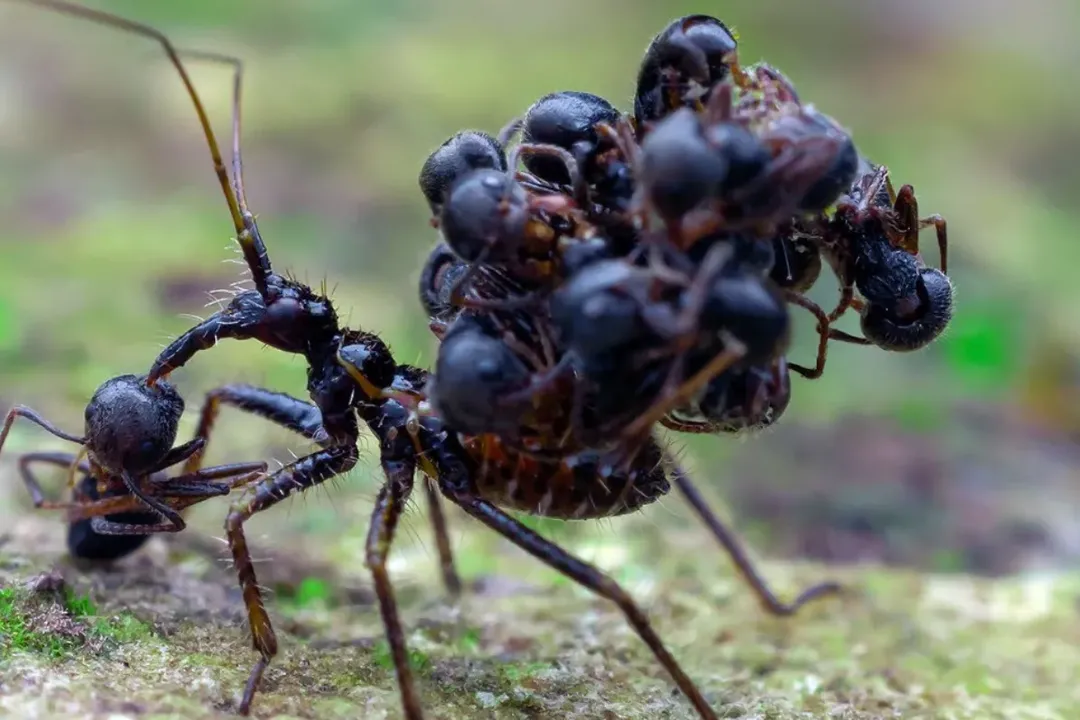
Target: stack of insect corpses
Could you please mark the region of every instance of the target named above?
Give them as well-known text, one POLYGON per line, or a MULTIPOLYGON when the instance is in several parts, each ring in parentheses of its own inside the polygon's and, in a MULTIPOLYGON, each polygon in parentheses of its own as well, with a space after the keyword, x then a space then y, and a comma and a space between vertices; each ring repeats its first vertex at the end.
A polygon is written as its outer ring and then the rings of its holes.
POLYGON ((422 272, 420 295, 441 344, 428 398, 449 426, 467 434, 495 434, 532 453, 566 458, 580 451, 611 453, 623 460, 637 452, 657 422, 681 432, 729 433, 768 426, 780 418, 790 399, 789 372, 820 378, 830 339, 901 351, 923 348, 940 334, 951 318, 951 285, 945 273, 946 225, 941 217, 920 218, 911 186, 894 193, 885 168, 867 162, 840 124, 801 99, 790 80, 770 64, 739 65, 735 37, 719 19, 696 15, 675 20, 651 42, 639 70, 633 112, 624 114, 601 97, 576 90, 546 95, 497 135, 461 131, 432 152, 419 180, 442 237, 422 272), (792 304, 812 312, 820 339, 812 367, 788 362, 792 304), (824 257, 841 284, 838 305, 828 313, 804 296, 819 276, 824 257), (919 230, 935 227, 943 269, 926 267, 918 252, 919 230), (829 327, 850 307, 860 312, 863 338, 829 327))

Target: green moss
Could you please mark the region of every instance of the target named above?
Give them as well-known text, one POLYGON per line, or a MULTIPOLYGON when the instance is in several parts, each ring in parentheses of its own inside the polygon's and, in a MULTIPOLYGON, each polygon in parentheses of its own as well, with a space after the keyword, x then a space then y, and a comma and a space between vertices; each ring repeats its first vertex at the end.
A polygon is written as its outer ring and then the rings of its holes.
MULTIPOLYGON (((393 660, 389 645, 386 640, 380 640, 374 644, 372 651, 372 659, 375 664, 384 669, 393 670, 394 666, 393 660)), ((408 656, 410 667, 418 674, 422 674, 429 668, 431 661, 429 657, 424 653, 412 648, 408 648, 408 656)))
POLYGON ((0 589, 0 657, 7 657, 15 653, 29 653, 43 656, 52 659, 62 658, 81 644, 81 639, 75 636, 63 635, 34 628, 34 619, 28 599, 12 588, 0 589))

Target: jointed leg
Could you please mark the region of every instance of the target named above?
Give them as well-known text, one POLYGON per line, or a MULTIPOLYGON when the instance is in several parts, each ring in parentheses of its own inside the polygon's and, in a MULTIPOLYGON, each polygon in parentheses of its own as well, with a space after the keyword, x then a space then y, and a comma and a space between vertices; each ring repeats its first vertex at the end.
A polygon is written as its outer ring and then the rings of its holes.
POLYGON ((388 461, 384 459, 382 464, 387 481, 380 490, 376 500, 366 544, 366 563, 371 572, 383 622, 394 665, 406 720, 422 720, 423 713, 415 690, 407 653, 404 635, 386 563, 396 527, 413 487, 415 463, 388 461))
MULTIPOLYGON (((325 445, 327 438, 322 425, 322 418, 319 409, 313 404, 282 393, 244 384, 233 384, 212 390, 207 395, 200 413, 200 418, 195 437, 207 442, 222 404, 230 406, 262 417, 321 445, 325 445)), ((206 449, 204 445, 201 451, 193 454, 183 468, 184 474, 198 471, 206 449)))
POLYGON ((817 379, 822 376, 826 361, 829 337, 829 320, 821 307, 801 294, 790 291, 785 291, 785 299, 790 303, 800 306, 813 314, 817 321, 817 331, 819 335, 819 343, 814 368, 810 369, 794 363, 788 363, 790 369, 808 379, 817 379))
MULTIPOLYGON (((69 453, 55 452, 37 452, 22 455, 18 461, 19 472, 26 487, 31 496, 34 507, 40 509, 65 509, 79 503, 67 503, 50 501, 46 500, 45 495, 40 483, 29 466, 37 463, 54 465, 66 469, 76 464, 77 456, 69 453)), ((87 475, 91 471, 87 462, 78 462, 77 471, 87 475)))
POLYGON ((835 582, 824 582, 813 586, 805 590, 790 604, 783 603, 769 588, 754 566, 735 534, 718 519, 694 486, 685 470, 672 462, 672 475, 676 485, 700 518, 708 527, 727 552, 743 577, 751 587, 764 609, 772 615, 781 616, 789 616, 794 614, 806 603, 819 597, 841 593, 843 588, 835 582))
POLYGON ((424 485, 427 498, 430 518, 433 528, 437 550, 439 555, 441 572, 444 584, 449 595, 455 599, 461 595, 462 587, 460 579, 456 571, 449 537, 448 528, 440 492, 430 479, 424 478, 424 485))
POLYGON ((28 407, 19 405, 14 407, 7 413, 3 426, 0 430, 0 449, 1 451, 11 428, 17 418, 21 417, 36 424, 58 438, 82 445, 86 442, 83 437, 74 436, 61 430, 28 407))
POLYGON ((455 492, 444 483, 443 488, 449 499, 468 513, 530 554, 599 595, 615 603, 700 715, 704 720, 716 720, 717 716, 692 680, 688 677, 665 647, 644 613, 627 593, 615 581, 592 566, 576 558, 531 530, 512 517, 488 502, 470 495, 455 492))
POLYGON ((899 219, 899 223, 902 233, 894 241, 897 245, 912 254, 919 254, 919 234, 921 230, 931 226, 935 228, 940 257, 940 268, 943 274, 947 274, 947 222, 941 215, 932 215, 926 218, 920 218, 917 199, 912 185, 903 185, 897 193, 893 206, 894 213, 899 219))
POLYGON ((358 456, 355 445, 349 444, 321 449, 281 469, 248 489, 231 507, 225 523, 226 535, 232 554, 247 610, 254 648, 261 655, 252 670, 239 707, 240 715, 249 715, 252 700, 267 666, 277 652, 277 641, 269 616, 266 611, 243 529, 244 522, 259 512, 267 509, 295 493, 303 491, 350 470, 355 466, 358 456))

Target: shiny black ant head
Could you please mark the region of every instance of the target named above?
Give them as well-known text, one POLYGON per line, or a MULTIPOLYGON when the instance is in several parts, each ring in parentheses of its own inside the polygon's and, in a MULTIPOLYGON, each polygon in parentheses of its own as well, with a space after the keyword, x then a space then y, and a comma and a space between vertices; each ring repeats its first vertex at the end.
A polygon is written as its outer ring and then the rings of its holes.
POLYGON ((524 394, 518 401, 507 401, 514 393, 527 389, 531 376, 527 367, 498 336, 497 330, 472 315, 462 314, 451 326, 439 346, 435 371, 427 384, 427 393, 433 407, 444 422, 456 431, 472 435, 490 434, 509 435, 515 433, 520 419, 531 404, 531 398, 524 394))
POLYGON ((488 168, 503 171, 507 171, 507 159, 504 151, 496 139, 482 132, 470 130, 460 132, 448 139, 428 157, 421 170, 419 178, 420 187, 434 214, 438 214, 447 194, 458 180, 474 169, 488 168))
POLYGON ((750 365, 768 365, 785 350, 790 340, 790 317, 784 297, 768 280, 742 271, 736 266, 719 274, 709 287, 701 318, 701 330, 711 333, 725 331, 745 345, 746 353, 742 361, 750 365))
POLYGON ((914 293, 895 302, 883 303, 867 302, 860 316, 861 328, 866 338, 878 347, 888 351, 903 352, 918 350, 928 345, 940 336, 952 318, 953 308, 953 290, 951 282, 945 274, 935 268, 923 267, 919 270, 914 293))
POLYGON ((858 176, 860 168, 860 157, 851 135, 843 130, 835 120, 811 108, 804 108, 804 115, 820 129, 822 134, 836 138, 838 144, 831 163, 826 172, 807 190, 798 206, 800 211, 808 213, 820 213, 835 204, 843 194, 847 193, 858 176))
POLYGON ((773 424, 783 415, 790 403, 791 393, 789 373, 786 361, 781 355, 771 366, 751 366, 735 368, 721 374, 710 382, 698 403, 699 412, 710 424, 716 432, 731 433, 762 429, 773 424))
MULTIPOLYGON (((570 91, 561 91, 544 96, 530 107, 524 118, 522 136, 524 142, 557 146, 570 152, 580 163, 585 164, 603 146, 595 128, 600 122, 614 126, 620 117, 619 111, 604 98, 586 92, 570 91)), ((523 162, 528 170, 541 179, 555 184, 566 185, 571 183, 571 178, 565 163, 558 158, 545 155, 525 155, 523 162)), ((586 172, 588 167, 583 167, 581 172, 586 172)))
POLYGON ((468 271, 468 266, 444 243, 439 243, 429 255, 422 269, 419 280, 419 296, 421 303, 429 318, 438 319, 448 319, 455 309, 451 302, 451 295, 455 282, 468 271))
POLYGON ((118 475, 124 472, 136 476, 147 474, 161 461, 172 448, 178 432, 179 421, 184 411, 185 403, 173 385, 162 379, 153 386, 147 386, 145 378, 128 374, 109 379, 98 387, 84 411, 86 446, 90 460, 111 474, 118 475))
POLYGON ((451 190, 442 211, 441 228, 444 240, 457 256, 470 263, 480 260, 496 263, 512 260, 516 255, 524 236, 529 216, 527 193, 518 181, 505 172, 493 169, 480 169, 472 172, 458 181, 451 190))
MULTIPOLYGON (((393 385, 398 367, 388 346, 377 336, 371 333, 355 331, 349 331, 343 339, 337 351, 336 358, 337 364, 344 369, 353 382, 346 391, 351 397, 358 388, 366 399, 373 401, 382 397, 384 390, 393 385)), ((324 382, 326 388, 316 387, 311 391, 314 398, 320 391, 333 393, 336 389, 324 382)), ((350 398, 344 403, 347 407, 353 405, 350 398)), ((316 378, 315 385, 320 384, 316 378)))
MULTIPOLYGON (((101 562, 115 561, 136 551, 149 539, 150 535, 103 535, 92 530, 92 518, 82 518, 70 523, 68 527, 67 542, 69 553, 76 559, 101 562)), ((154 512, 127 512, 107 515, 105 519, 110 522, 125 524, 152 525, 161 520, 154 512)), ((91 475, 84 475, 78 482, 75 492, 76 496, 93 501, 102 498, 97 491, 97 481, 91 475)))
POLYGON ((775 261, 768 278, 780 288, 803 294, 809 291, 820 276, 823 264, 819 246, 811 240, 797 237, 793 235, 790 228, 786 228, 771 240, 775 257, 775 261))
POLYGON ((656 36, 647 48, 639 71, 635 93, 634 112, 639 131, 643 131, 647 123, 658 121, 679 107, 693 105, 707 96, 713 87, 731 74, 731 66, 736 59, 737 41, 729 28, 718 19, 704 15, 690 15, 674 21, 656 36))
POLYGON ((641 144, 641 182, 644 186, 653 207, 666 221, 680 218, 718 190, 727 177, 728 167, 726 159, 722 154, 715 152, 706 140, 698 115, 688 108, 680 108, 657 124, 641 144))
POLYGON ((764 174, 772 160, 772 155, 767 147, 747 128, 739 124, 731 122, 715 123, 705 130, 705 136, 709 144, 727 161, 727 173, 718 188, 721 195, 725 197, 757 180, 764 174))
POLYGON ((628 290, 630 285, 642 278, 625 259, 597 260, 585 266, 553 294, 550 301, 551 318, 561 345, 585 360, 598 358, 627 347, 640 340, 645 329, 638 300, 628 290))

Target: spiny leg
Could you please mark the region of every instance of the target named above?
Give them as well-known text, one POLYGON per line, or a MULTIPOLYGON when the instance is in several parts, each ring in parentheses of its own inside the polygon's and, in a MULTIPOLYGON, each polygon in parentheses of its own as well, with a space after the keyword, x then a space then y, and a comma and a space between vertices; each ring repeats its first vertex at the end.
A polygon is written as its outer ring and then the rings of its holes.
POLYGON ((717 716, 694 683, 681 668, 662 642, 644 613, 627 593, 615 581, 592 566, 578 559, 531 530, 489 502, 456 490, 451 483, 444 482, 441 487, 448 498, 470 515, 497 532, 525 551, 592 591, 616 604, 640 637, 647 645, 703 719, 716 720, 717 716))
MULTIPOLYGON (((195 437, 203 439, 207 443, 222 404, 256 415, 296 433, 309 440, 325 446, 329 439, 323 427, 321 412, 314 404, 283 393, 245 384, 233 384, 217 388, 207 393, 200 415, 195 437)), ((205 445, 202 450, 189 458, 183 469, 183 473, 191 473, 198 470, 205 453, 205 445)))
POLYGON ((359 458, 355 445, 349 444, 321 449, 290 464, 249 488, 231 507, 225 523, 225 530, 247 610, 254 648, 260 655, 252 670, 238 710, 241 715, 249 715, 252 702, 266 668, 278 649, 277 640, 259 588, 250 552, 243 529, 244 522, 256 514, 273 506, 295 493, 304 491, 352 469, 359 458))
POLYGON ((411 493, 415 468, 415 461, 392 461, 384 458, 382 464, 387 481, 380 490, 376 500, 366 543, 366 564, 371 572, 388 643, 390 648, 405 716, 409 720, 422 720, 423 714, 415 689, 409 662, 404 635, 386 563, 399 519, 411 493))
POLYGON ((715 515, 694 485, 685 470, 669 458, 675 483, 693 509, 707 526, 729 555, 744 579, 751 587, 764 609, 772 615, 781 616, 790 616, 795 614, 804 604, 822 596, 838 594, 843 591, 842 586, 834 582, 825 582, 814 585, 803 591, 790 605, 778 599, 755 568, 742 545, 733 532, 715 515))

